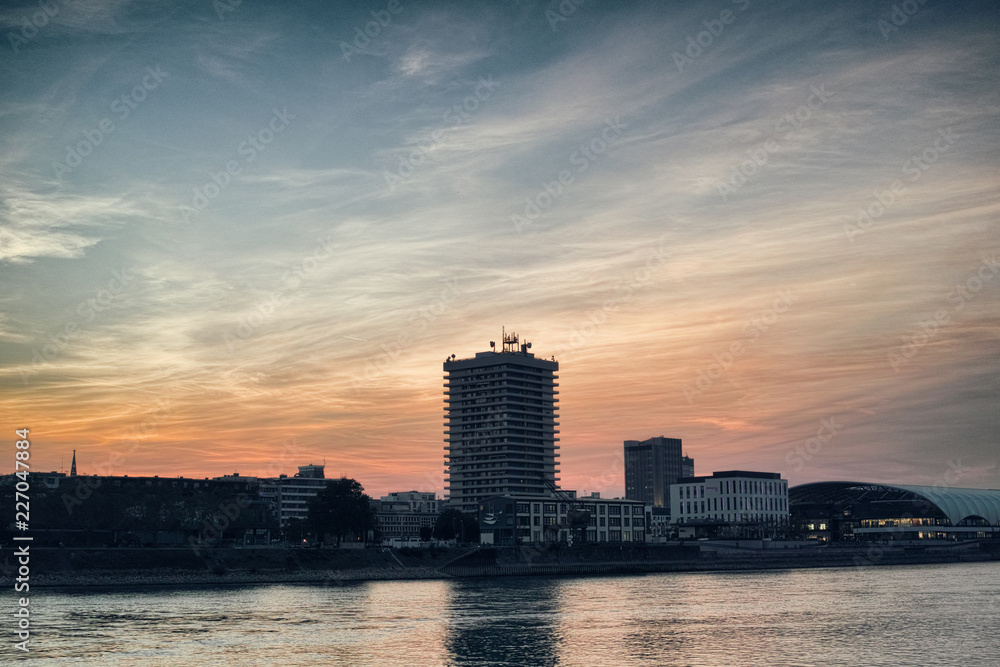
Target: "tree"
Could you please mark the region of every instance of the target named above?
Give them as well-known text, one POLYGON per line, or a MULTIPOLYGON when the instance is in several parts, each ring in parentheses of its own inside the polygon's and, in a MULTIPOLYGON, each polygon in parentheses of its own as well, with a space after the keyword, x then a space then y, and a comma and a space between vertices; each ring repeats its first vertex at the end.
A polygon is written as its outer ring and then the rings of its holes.
POLYGON ((347 534, 366 536, 368 531, 375 528, 376 520, 375 513, 371 505, 371 498, 365 494, 362 485, 355 480, 344 477, 337 480, 330 480, 325 487, 309 504, 308 522, 317 535, 319 541, 323 541, 323 536, 329 534, 336 535, 338 547, 347 534))
POLYGON ((461 542, 479 542, 479 525, 477 519, 454 508, 443 510, 436 521, 432 535, 437 539, 446 540, 455 539, 461 542))
POLYGON ((420 526, 420 541, 425 542, 431 540, 433 536, 433 528, 430 526, 420 526))
POLYGON ((287 523, 283 531, 285 539, 292 545, 301 546, 306 537, 308 527, 306 522, 299 518, 291 518, 287 523))

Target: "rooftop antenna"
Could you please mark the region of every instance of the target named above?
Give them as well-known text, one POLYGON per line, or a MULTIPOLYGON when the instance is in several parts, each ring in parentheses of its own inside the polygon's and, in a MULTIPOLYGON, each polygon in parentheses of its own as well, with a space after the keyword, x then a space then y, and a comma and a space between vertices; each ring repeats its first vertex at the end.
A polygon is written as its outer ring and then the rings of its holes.
POLYGON ((516 333, 512 331, 512 334, 506 334, 504 328, 503 335, 503 353, 513 353, 517 351, 519 339, 516 333))

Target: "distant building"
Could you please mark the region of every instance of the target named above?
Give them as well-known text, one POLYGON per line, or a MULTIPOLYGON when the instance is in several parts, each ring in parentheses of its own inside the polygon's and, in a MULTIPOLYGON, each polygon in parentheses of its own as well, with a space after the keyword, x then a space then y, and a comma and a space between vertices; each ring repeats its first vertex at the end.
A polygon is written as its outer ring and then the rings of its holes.
POLYGON ((299 471, 293 478, 283 474, 276 478, 260 479, 260 497, 270 502, 283 528, 291 519, 307 520, 308 516, 308 505, 325 487, 328 481, 324 478, 324 465, 308 465, 299 467, 299 471))
POLYGON ((540 497, 525 495, 492 496, 482 500, 479 515, 481 543, 502 546, 549 542, 570 542, 573 535, 585 530, 584 541, 588 543, 599 543, 645 542, 646 529, 644 503, 625 499, 603 499, 595 494, 589 497, 577 498, 540 497))
POLYGON ((656 508, 648 504, 645 507, 647 541, 656 542, 664 542, 672 538, 676 530, 670 520, 669 510, 665 508, 656 508))
POLYGON ((425 492, 410 491, 406 492, 394 492, 380 498, 381 506, 388 511, 401 512, 409 512, 425 514, 438 514, 438 500, 433 492, 425 492))
POLYGON ((684 477, 670 487, 671 522, 681 531, 681 536, 716 537, 769 536, 765 533, 787 528, 789 515, 787 481, 778 473, 747 471, 714 472, 711 477, 684 477), (720 530, 721 527, 733 527, 732 531, 720 530), (687 535, 683 528, 692 529, 687 535))
POLYGON ((504 333, 501 350, 497 352, 495 343, 491 342, 492 351, 477 353, 473 359, 451 359, 444 362, 446 396, 445 403, 447 490, 449 507, 473 514, 478 513, 478 500, 492 495, 505 494, 546 496, 557 481, 556 411, 558 362, 537 358, 529 352, 531 343, 519 343, 517 335, 504 333))
POLYGON ((1000 538, 1000 490, 837 481, 800 484, 789 491, 792 527, 797 535, 821 541, 947 540, 951 541, 991 539, 1000 538))
MULTIPOLYGON (((222 505, 211 504, 211 508, 226 506, 226 512, 237 511, 242 517, 242 523, 248 523, 247 534, 235 539, 247 539, 261 529, 266 535, 270 516, 268 507, 257 500, 258 483, 256 479, 234 475, 216 479, 175 477, 112 475, 86 475, 68 476, 62 472, 32 473, 28 475, 30 487, 57 490, 48 500, 58 503, 61 511, 43 526, 32 525, 33 545, 110 546, 125 544, 152 544, 167 546, 183 544, 201 534, 206 524, 192 518, 192 513, 185 510, 185 504, 210 494, 214 495, 213 503, 222 499, 222 505), (108 528, 85 528, 79 525, 81 513, 105 512, 107 505, 90 500, 91 496, 111 497, 117 502, 135 503, 130 506, 115 507, 117 511, 103 517, 108 528), (156 502, 157 497, 167 500, 157 514, 141 519, 146 504, 156 502), (170 525, 169 529, 161 528, 160 520, 170 525)), ((15 474, 0 476, 0 486, 13 485, 20 481, 15 474)), ((226 522, 235 517, 227 514, 226 522)))
POLYGON ((394 492, 372 501, 383 541, 390 542, 419 540, 421 528, 433 528, 438 516, 438 500, 434 493, 410 491, 408 492, 394 492))
POLYGON ((686 456, 682 456, 682 477, 694 477, 695 475, 694 461, 692 457, 686 456))
POLYGON ((685 462, 693 474, 694 460, 682 455, 682 439, 659 436, 644 441, 624 440, 625 495, 627 499, 640 501, 656 508, 670 508, 670 485, 685 475, 685 462))
POLYGON ((58 489, 62 484, 66 482, 67 477, 65 473, 52 471, 54 472, 43 473, 35 472, 30 473, 30 478, 34 484, 38 479, 46 487, 50 489, 58 489))

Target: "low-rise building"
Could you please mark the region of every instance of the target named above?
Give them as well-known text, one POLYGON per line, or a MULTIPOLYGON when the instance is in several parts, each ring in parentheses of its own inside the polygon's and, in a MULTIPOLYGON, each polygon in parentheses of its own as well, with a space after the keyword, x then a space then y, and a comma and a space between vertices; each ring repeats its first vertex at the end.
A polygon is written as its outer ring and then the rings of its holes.
POLYGON ((671 523, 677 527, 680 537, 770 537, 787 528, 789 515, 788 500, 788 484, 779 473, 744 471, 714 472, 710 477, 684 477, 670 487, 671 501, 671 523))
POLYGON ((563 497, 514 496, 508 495, 487 497, 479 503, 480 543, 502 546, 548 542, 585 543, 606 542, 644 542, 646 533, 644 502, 624 499, 601 499, 598 494, 576 499, 564 491, 563 497))
POLYGON ((283 528, 293 519, 307 520, 309 503, 324 489, 327 483, 322 465, 299 466, 299 471, 293 478, 283 474, 276 478, 261 479, 259 489, 260 497, 270 502, 283 528))
POLYGON ((438 516, 439 501, 434 493, 410 491, 406 492, 393 492, 371 503, 375 510, 379 529, 383 540, 389 542, 411 542, 421 539, 421 528, 433 528, 438 516))

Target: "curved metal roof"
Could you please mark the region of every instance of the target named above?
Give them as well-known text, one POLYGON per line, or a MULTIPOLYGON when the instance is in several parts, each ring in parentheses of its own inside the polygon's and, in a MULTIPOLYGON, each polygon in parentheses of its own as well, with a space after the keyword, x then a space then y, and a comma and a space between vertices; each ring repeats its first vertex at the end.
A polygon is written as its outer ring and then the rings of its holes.
POLYGON ((987 489, 949 488, 934 486, 904 485, 894 485, 875 483, 839 481, 835 482, 821 482, 799 485, 789 489, 789 501, 806 502, 810 501, 829 502, 850 492, 863 493, 873 491, 891 492, 898 494, 911 494, 914 499, 922 499, 935 505, 948 518, 952 525, 956 525, 964 519, 974 516, 983 518, 993 525, 1000 525, 1000 490, 987 489))

